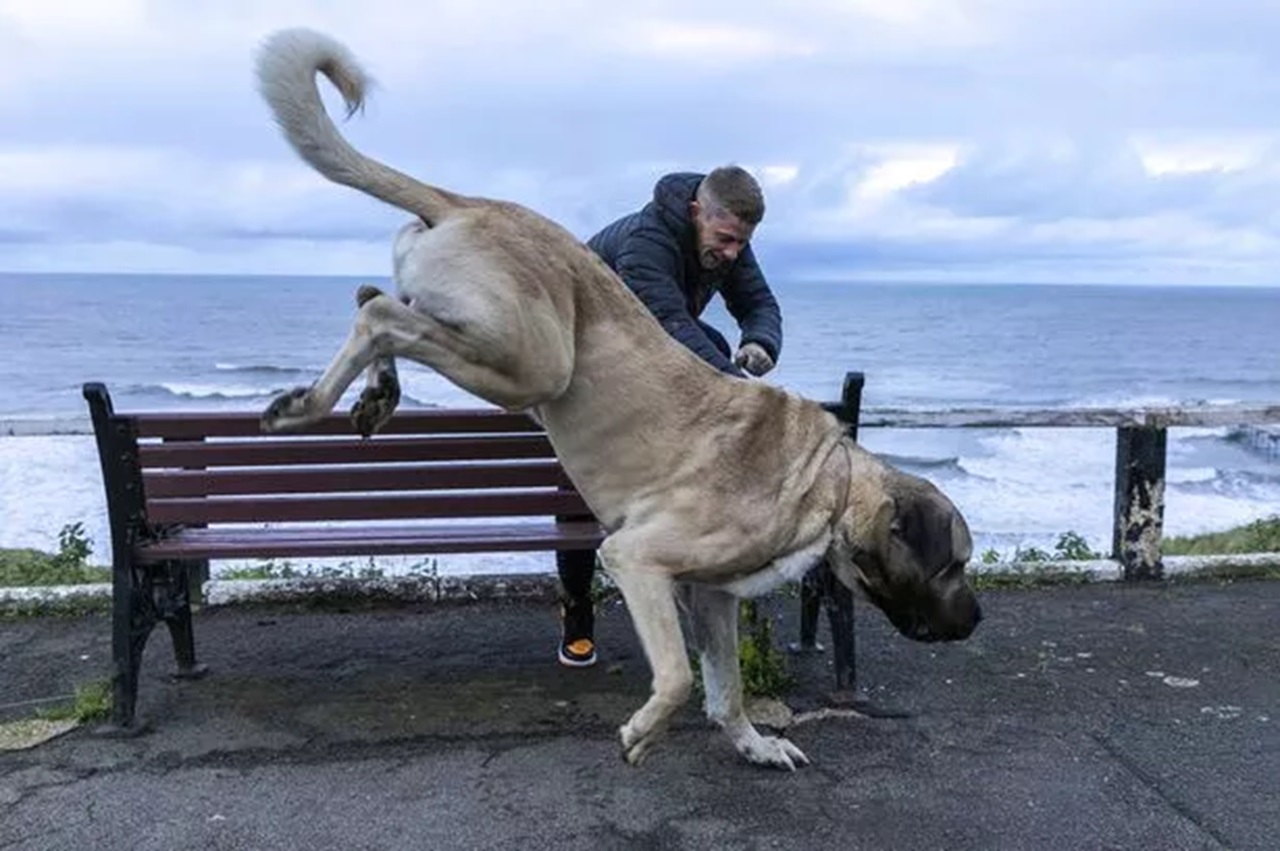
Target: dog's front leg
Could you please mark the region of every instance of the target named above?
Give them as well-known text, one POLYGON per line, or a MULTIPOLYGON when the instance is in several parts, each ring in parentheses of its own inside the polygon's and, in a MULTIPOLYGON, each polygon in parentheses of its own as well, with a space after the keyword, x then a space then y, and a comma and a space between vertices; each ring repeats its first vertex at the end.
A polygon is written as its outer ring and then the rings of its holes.
POLYGON ((649 750, 664 736, 672 714, 687 702, 692 689, 693 676, 680 627, 672 580, 664 570, 619 556, 607 539, 599 551, 602 567, 617 585, 624 599, 653 674, 652 693, 648 700, 619 730, 624 757, 631 765, 640 765, 649 750))
POLYGON ((727 591, 707 585, 691 585, 683 592, 683 600, 700 657, 707 716, 727 733, 737 751, 751 763, 790 770, 810 762, 800 749, 786 739, 761 735, 750 722, 744 707, 738 645, 738 598, 727 591))

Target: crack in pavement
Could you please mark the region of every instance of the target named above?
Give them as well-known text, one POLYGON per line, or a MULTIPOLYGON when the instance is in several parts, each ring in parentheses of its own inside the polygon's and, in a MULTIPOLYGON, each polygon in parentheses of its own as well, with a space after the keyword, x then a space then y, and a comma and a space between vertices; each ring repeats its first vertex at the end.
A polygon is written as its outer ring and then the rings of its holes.
POLYGON ((1154 793, 1176 813, 1215 842, 1221 848, 1228 849, 1232 847, 1230 842, 1191 807, 1167 793, 1156 776, 1142 766, 1134 759, 1114 745, 1106 736, 1096 732, 1089 734, 1091 738, 1126 771, 1154 793))

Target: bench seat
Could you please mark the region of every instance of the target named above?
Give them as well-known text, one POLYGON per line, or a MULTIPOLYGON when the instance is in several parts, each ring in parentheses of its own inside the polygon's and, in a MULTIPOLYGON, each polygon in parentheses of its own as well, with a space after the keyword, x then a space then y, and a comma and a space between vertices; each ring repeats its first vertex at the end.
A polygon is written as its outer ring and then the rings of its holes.
POLYGON ((137 548, 137 561, 149 564, 170 560, 356 556, 361 555, 400 555, 520 551, 587 550, 596 548, 602 539, 601 529, 596 522, 534 522, 524 523, 431 526, 405 525, 348 528, 311 526, 290 528, 194 528, 181 530, 137 548))

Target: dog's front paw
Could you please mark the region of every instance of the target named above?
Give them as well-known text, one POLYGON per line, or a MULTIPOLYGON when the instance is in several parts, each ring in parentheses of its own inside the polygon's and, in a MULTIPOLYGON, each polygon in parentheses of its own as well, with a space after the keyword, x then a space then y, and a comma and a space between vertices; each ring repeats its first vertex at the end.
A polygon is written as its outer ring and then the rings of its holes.
POLYGON ((754 765, 795 771, 798 766, 808 765, 810 761, 800 749, 788 740, 778 737, 761 735, 753 730, 753 735, 745 736, 735 741, 736 748, 741 755, 754 765))
POLYGON ((260 427, 263 432, 270 433, 284 432, 299 428, 307 423, 311 408, 310 399, 310 387, 296 387, 274 398, 260 417, 260 427))

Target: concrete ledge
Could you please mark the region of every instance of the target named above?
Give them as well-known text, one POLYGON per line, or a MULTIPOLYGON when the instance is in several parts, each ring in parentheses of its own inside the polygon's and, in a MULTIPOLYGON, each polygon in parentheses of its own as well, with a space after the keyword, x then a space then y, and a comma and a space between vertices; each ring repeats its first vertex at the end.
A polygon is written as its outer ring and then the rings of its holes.
POLYGON ((971 563, 966 572, 980 581, 986 578, 997 580, 1023 579, 1033 583, 1056 584, 1064 582, 1098 582, 1117 581, 1123 576, 1119 563, 1111 559, 1090 560, 1034 561, 998 562, 993 564, 971 563))
POLYGON ((555 600, 559 591, 558 576, 548 574, 501 574, 448 577, 430 576, 413 576, 370 578, 347 578, 305 577, 289 579, 254 580, 211 580, 205 583, 205 606, 217 606, 250 603, 277 603, 330 602, 347 599, 369 602, 387 601, 402 602, 455 603, 504 600, 555 600))
POLYGON ((1166 556, 1163 560, 1165 578, 1173 578, 1182 576, 1203 577, 1259 576, 1272 572, 1280 571, 1280 552, 1269 553, 1193 556, 1166 556))
MULTIPOLYGON (((462 604, 481 601, 526 600, 554 602, 559 594, 558 578, 554 573, 450 575, 446 576, 413 575, 372 578, 338 577, 309 577, 255 580, 210 580, 204 584, 205 606, 287 603, 313 605, 399 603, 462 604)), ((1120 563, 1111 559, 1092 560, 973 564, 969 570, 979 583, 1045 585, 1122 581, 1120 563)), ((0 588, 0 614, 36 614, 99 609, 110 605, 112 587, 109 582, 79 585, 0 588)), ((1202 556, 1165 556, 1164 580, 1224 579, 1280 576, 1280 553, 1202 556)))
MULTIPOLYGON (((972 564, 968 572, 976 578, 998 581, 1024 578, 1029 583, 1055 584, 1065 582, 1118 582, 1123 580, 1123 568, 1118 560, 1108 558, 1093 560, 1002 562, 991 564, 972 564)), ((1255 578, 1280 575, 1280 553, 1251 553, 1239 554, 1191 556, 1163 556, 1162 563, 1164 568, 1162 580, 1229 578, 1255 578)))
POLYGON ((38 614, 83 611, 87 609, 102 609, 110 606, 112 587, 111 583, 93 583, 79 585, 33 586, 0 588, 0 614, 38 614))

